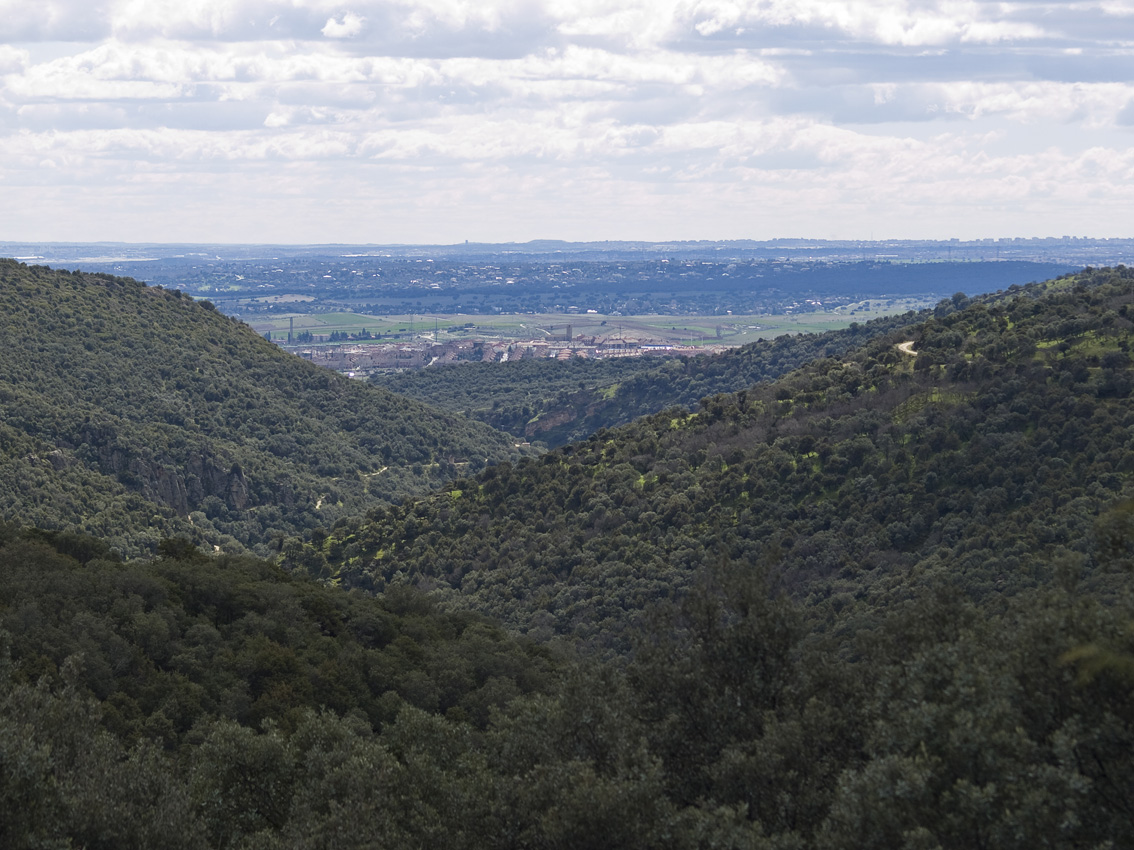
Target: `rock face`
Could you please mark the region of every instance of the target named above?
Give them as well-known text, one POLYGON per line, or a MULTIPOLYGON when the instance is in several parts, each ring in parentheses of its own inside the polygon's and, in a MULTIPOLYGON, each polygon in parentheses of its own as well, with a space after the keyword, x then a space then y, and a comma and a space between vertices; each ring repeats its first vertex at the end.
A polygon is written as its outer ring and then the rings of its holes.
MULTIPOLYGON (((242 510, 251 505, 251 490, 249 482, 240 466, 217 456, 206 449, 189 452, 185 463, 180 463, 160 454, 146 456, 136 450, 125 447, 118 441, 116 428, 106 425, 97 426, 87 425, 81 433, 79 455, 102 473, 114 477, 127 488, 137 492, 147 499, 168 506, 181 516, 200 509, 203 501, 212 495, 220 499, 231 509, 242 510)), ((50 460, 57 463, 53 455, 50 460)))
POLYGON ((612 403, 610 399, 594 401, 588 393, 580 393, 573 404, 549 411, 526 426, 524 434, 527 439, 546 440, 549 445, 559 445, 582 436, 594 430, 587 422, 608 408, 612 403))
POLYGON ((579 417, 574 409, 562 409, 548 413, 535 422, 529 424, 525 431, 525 437, 536 438, 548 431, 565 425, 575 421, 579 417))

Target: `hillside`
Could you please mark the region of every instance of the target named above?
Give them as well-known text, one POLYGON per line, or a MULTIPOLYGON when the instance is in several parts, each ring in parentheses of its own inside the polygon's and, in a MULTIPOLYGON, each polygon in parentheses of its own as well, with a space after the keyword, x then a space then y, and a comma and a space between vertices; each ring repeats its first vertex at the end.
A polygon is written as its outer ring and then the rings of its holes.
POLYGON ((441 614, 414 591, 378 599, 339 592, 284 574, 277 566, 245 556, 206 557, 187 545, 167 541, 156 560, 126 564, 114 558, 105 542, 80 535, 16 529, 0 522, 0 847, 85 847, 126 848, 234 846, 243 834, 275 832, 286 820, 319 822, 324 809, 343 792, 342 781, 399 801, 382 832, 393 841, 428 827, 430 779, 396 763, 397 746, 442 746, 445 734, 460 739, 487 726, 492 711, 523 695, 550 691, 557 669, 546 650, 511 638, 475 614, 441 614), (370 760, 371 772, 349 760, 362 754, 370 760))
POLYGON ((759 572, 709 568, 681 605, 660 608, 630 665, 568 665, 470 614, 443 614, 410 588, 375 599, 317 586, 250 558, 210 557, 169 544, 153 563, 121 564, 95 539, 0 527, 0 845, 5 847, 210 848, 325 850, 342 847, 532 848, 537 847, 885 850, 896 847, 1074 848, 1128 846, 1134 837, 1128 812, 1134 778, 1129 635, 1119 636, 1134 607, 1109 608, 1064 584, 980 608, 942 587, 875 611, 868 625, 828 609, 830 635, 804 629, 799 609, 770 596, 759 572), (837 659, 840 644, 855 651, 837 659))
POLYGON ((879 335, 920 320, 919 314, 907 313, 820 334, 787 335, 753 343, 716 355, 658 360, 639 358, 565 362, 534 360, 497 364, 464 364, 374 375, 370 380, 393 391, 467 415, 524 439, 537 440, 551 447, 585 439, 599 429, 617 426, 676 405, 693 407, 703 397, 740 390, 759 382, 774 379, 815 359, 825 357, 837 357, 879 335))
POLYGON ((1092 524, 1101 511, 1134 494, 1130 346, 1134 271, 1096 271, 987 298, 945 302, 922 324, 883 335, 843 358, 821 358, 775 382, 704 400, 698 413, 674 409, 534 459, 495 467, 434 497, 372 512, 366 522, 345 521, 324 539, 285 548, 287 563, 345 584, 377 590, 404 582, 431 589, 446 606, 475 608, 529 634, 623 653, 631 626, 656 599, 677 598, 707 564, 766 565, 776 586, 817 611, 842 609, 858 599, 897 600, 934 581, 959 581, 974 601, 1045 585, 1061 563, 1080 563, 1092 540, 1092 524))
POLYGON ((991 298, 943 303, 929 320, 743 392, 707 399, 695 415, 678 408, 535 459, 494 466, 439 493, 286 545, 288 565, 378 593, 347 592, 250 557, 204 556, 185 541, 165 540, 153 560, 121 563, 104 540, 0 524, 0 846, 331 850, 340 847, 932 850, 949 847, 1078 849, 1134 846, 1134 595, 1134 523, 1130 340, 1134 273, 1095 271, 991 298), (486 608, 535 640, 516 637, 468 608, 486 608))
POLYGON ((203 302, 128 279, 0 262, 0 517, 49 528, 67 528, 106 538, 125 554, 151 550, 160 538, 177 534, 203 545, 268 552, 271 541, 363 511, 375 503, 426 490, 461 472, 475 471, 492 461, 518 456, 512 440, 484 426, 334 375, 285 353, 203 302))

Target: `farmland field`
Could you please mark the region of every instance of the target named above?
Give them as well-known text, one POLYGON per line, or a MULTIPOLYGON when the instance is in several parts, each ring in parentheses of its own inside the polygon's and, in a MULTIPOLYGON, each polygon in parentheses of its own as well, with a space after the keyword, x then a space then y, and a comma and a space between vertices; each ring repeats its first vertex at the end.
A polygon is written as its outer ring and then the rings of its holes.
POLYGON ((832 309, 815 308, 804 312, 752 315, 652 315, 622 316, 591 313, 493 314, 466 314, 372 315, 350 312, 295 312, 250 318, 249 323, 256 331, 278 341, 286 340, 289 329, 296 335, 307 332, 320 337, 335 333, 355 336, 366 332, 376 340, 433 340, 441 342, 469 339, 495 341, 565 338, 568 327, 573 338, 622 339, 663 344, 735 346, 788 333, 810 333, 842 328, 854 323, 930 305, 923 299, 870 300, 832 309))

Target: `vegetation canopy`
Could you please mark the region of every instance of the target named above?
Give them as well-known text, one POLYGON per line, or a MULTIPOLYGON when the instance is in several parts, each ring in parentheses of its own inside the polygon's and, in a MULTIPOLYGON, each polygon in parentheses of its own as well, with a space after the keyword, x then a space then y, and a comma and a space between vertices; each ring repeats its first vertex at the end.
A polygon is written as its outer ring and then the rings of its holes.
POLYGON ((488 428, 335 375, 278 350, 243 325, 182 294, 107 275, 72 273, 0 260, 0 440, 0 516, 50 528, 68 528, 108 539, 123 555, 151 551, 162 536, 185 535, 198 544, 234 551, 250 548, 267 555, 272 541, 432 486, 497 460, 518 456, 514 441, 488 428))
MULTIPOLYGON (((1134 846, 1134 594, 1134 470, 1131 343, 1134 272, 1118 267, 984 297, 953 296, 917 324, 894 327, 837 356, 822 356, 772 381, 667 410, 535 458, 500 463, 430 494, 285 540, 279 564, 244 554, 204 554, 189 536, 161 538, 147 559, 122 560, 116 539, 20 521, 0 526, 0 847, 337 848, 345 847, 854 849, 1098 848, 1134 846)), ((32 430, 5 420, 5 433, 32 440, 32 430)), ((166 379, 191 381, 183 365, 166 379)), ((11 397, 33 397, 16 381, 11 397)))

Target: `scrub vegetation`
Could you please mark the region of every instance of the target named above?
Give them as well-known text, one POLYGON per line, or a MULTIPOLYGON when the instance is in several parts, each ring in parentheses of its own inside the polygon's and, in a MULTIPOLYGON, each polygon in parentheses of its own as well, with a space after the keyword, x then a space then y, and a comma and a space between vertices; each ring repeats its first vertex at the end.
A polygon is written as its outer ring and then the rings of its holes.
POLYGON ((517 456, 515 441, 487 427, 333 374, 285 353, 203 301, 124 278, 73 273, 0 260, 0 517, 107 538, 125 556, 151 551, 163 536, 183 535, 204 546, 268 554, 272 541, 432 486, 495 461, 517 456))
POLYGON ((604 430, 538 457, 501 462, 428 493, 288 536, 275 563, 248 555, 203 553, 189 536, 165 536, 149 558, 123 559, 114 540, 64 527, 36 528, 15 509, 0 530, 0 846, 15 847, 337 848, 341 847, 594 848, 1102 848, 1134 845, 1134 595, 1134 469, 1131 342, 1134 271, 1102 269, 976 299, 957 294, 917 321, 878 329, 766 380, 604 430))

